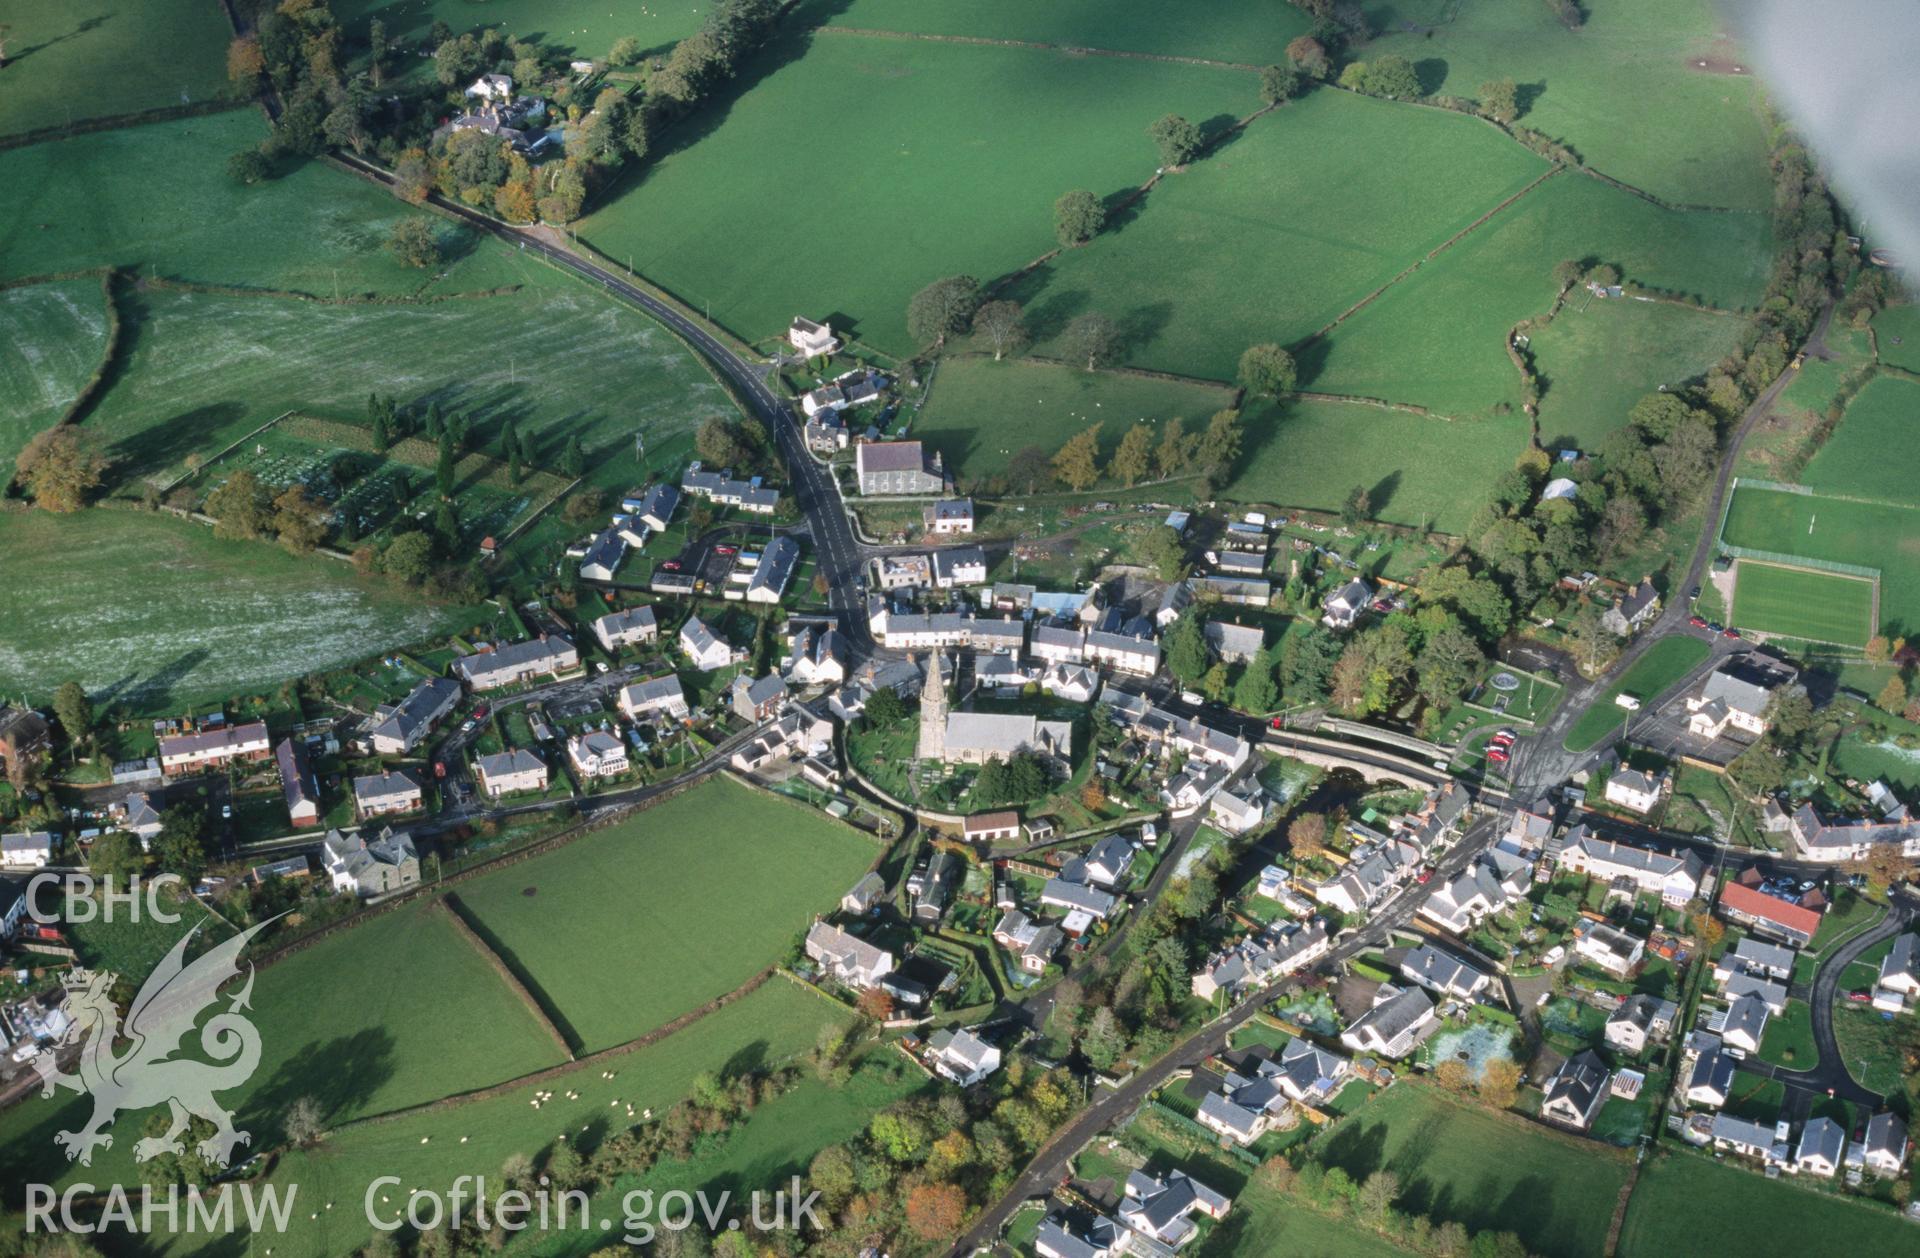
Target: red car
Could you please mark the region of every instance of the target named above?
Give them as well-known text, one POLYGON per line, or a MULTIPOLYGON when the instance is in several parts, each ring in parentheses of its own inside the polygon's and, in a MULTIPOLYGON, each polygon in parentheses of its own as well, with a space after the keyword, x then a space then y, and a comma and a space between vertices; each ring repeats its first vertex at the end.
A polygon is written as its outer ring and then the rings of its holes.
POLYGON ((1689 618, 1689 624, 1693 627, 1699 629, 1704 629, 1708 627, 1708 623, 1705 618, 1696 615, 1689 618))
POLYGON ((678 571, 682 565, 676 560, 665 561, 658 565, 662 570, 671 571, 678 571))
POLYGON ((474 709, 473 716, 476 721, 485 720, 490 714, 490 705, 483 704, 474 709))
POLYGON ((714 548, 716 554, 721 555, 732 555, 737 553, 737 548, 732 546, 721 545, 714 548))
POLYGON ((1279 730, 1283 728, 1283 719, 1277 716, 1270 719, 1269 728, 1275 730, 1279 730))
POLYGON ((1871 993, 1863 990, 1854 990, 1845 993, 1847 1000, 1858 1003, 1870 1003, 1871 999, 1871 993))
POLYGON ((1429 882, 1434 875, 1435 869, 1431 866, 1427 866, 1422 869, 1419 874, 1417 880, 1421 884, 1425 884, 1429 882))
POLYGON ((1722 631, 1722 636, 1729 639, 1739 639, 1743 636, 1741 631, 1735 627, 1730 626, 1722 631))
POLYGON ((1487 753, 1487 758, 1490 762, 1498 764, 1508 762, 1509 758, 1509 754, 1503 749, 1499 748, 1491 748, 1487 753))

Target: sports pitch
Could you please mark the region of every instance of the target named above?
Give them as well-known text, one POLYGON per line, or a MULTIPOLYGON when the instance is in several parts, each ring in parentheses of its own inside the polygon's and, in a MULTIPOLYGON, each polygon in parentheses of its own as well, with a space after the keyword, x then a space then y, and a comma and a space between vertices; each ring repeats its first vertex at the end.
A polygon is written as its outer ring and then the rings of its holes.
POLYGON ((1741 485, 1729 505, 1721 535, 1727 544, 1780 555, 1803 556, 1880 571, 1880 631, 1903 636, 1920 624, 1920 511, 1910 507, 1852 501, 1741 485))
POLYGON ((1789 638, 1854 647, 1862 646, 1873 634, 1874 581, 1864 578, 1741 558, 1737 561, 1732 623, 1739 628, 1789 638))

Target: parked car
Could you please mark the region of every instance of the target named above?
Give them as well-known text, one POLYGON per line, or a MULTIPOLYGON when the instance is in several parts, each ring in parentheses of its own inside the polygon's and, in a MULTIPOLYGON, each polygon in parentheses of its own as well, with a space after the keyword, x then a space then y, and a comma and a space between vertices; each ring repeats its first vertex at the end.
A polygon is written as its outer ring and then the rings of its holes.
POLYGON ((1722 630, 1722 636, 1729 639, 1739 639, 1743 636, 1741 631, 1736 627, 1729 626, 1722 630))
POLYGON ((1846 999, 1856 1003, 1870 1003, 1872 998, 1871 992, 1863 990, 1853 990, 1845 993, 1846 999))
POLYGON ((1704 629, 1708 627, 1708 621, 1703 617, 1696 615, 1689 618, 1689 623, 1693 628, 1704 629))

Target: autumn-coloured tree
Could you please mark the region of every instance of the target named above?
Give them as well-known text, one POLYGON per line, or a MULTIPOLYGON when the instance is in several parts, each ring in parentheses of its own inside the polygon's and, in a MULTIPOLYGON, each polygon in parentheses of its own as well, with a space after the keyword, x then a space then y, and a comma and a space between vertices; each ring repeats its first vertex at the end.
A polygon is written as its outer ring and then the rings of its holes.
POLYGON ((1454 1092, 1464 1092, 1470 1087, 1471 1080, 1466 1064, 1458 1059, 1450 1058, 1441 1062, 1434 1070, 1435 1081, 1444 1089, 1454 1092))
POLYGON ((231 41, 227 55, 227 70, 230 81, 242 84, 252 84, 265 70, 264 58, 256 37, 249 35, 237 37, 231 41))
POLYGON ((1288 830, 1289 845, 1295 855, 1305 860, 1323 856, 1326 850, 1327 820, 1323 813, 1305 813, 1294 819, 1288 830))
POLYGON ((1059 479, 1071 489, 1083 491, 1095 484, 1099 476, 1098 453, 1098 441, 1101 425, 1095 423, 1068 440, 1052 459, 1052 466, 1059 479))
POLYGON ((1519 1064, 1507 1058, 1496 1058, 1487 1062, 1479 1086, 1481 1098, 1489 1105, 1503 1109, 1511 1107, 1516 1102, 1521 1074, 1519 1064))
POLYGON ((908 1226, 924 1240, 944 1240, 956 1235, 965 1216, 967 1204, 965 1193, 955 1185, 943 1183, 930 1183, 917 1186, 908 1193, 905 1212, 908 1226))
POLYGON ((102 483, 108 463, 90 433, 70 424, 61 424, 43 431, 32 438, 16 458, 16 479, 26 494, 42 509, 59 513, 75 512, 85 506, 92 492, 102 483))
POLYGON ((1914 862, 1904 854, 1899 843, 1874 843, 1863 858, 1847 863, 1848 872, 1864 875, 1870 886, 1877 891, 1907 879, 1914 871, 1914 862))
POLYGON ((1703 949, 1710 951, 1716 947, 1724 937, 1725 927, 1723 923, 1709 913, 1703 912, 1692 915, 1689 924, 1693 935, 1703 949))
POLYGON ((884 990, 876 987, 862 991, 855 1005, 861 1014, 876 1021, 886 1021, 892 1017, 894 1010, 894 1004, 892 996, 884 990))

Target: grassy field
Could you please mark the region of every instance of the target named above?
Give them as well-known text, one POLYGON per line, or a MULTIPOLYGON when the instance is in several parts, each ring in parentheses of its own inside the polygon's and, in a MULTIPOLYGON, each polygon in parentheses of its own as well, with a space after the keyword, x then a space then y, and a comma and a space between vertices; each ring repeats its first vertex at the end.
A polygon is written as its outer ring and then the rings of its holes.
POLYGON ((1699 375, 1737 347, 1745 321, 1665 303, 1590 299, 1582 292, 1551 323, 1533 334, 1530 348, 1543 384, 1539 421, 1544 448, 1594 449, 1607 434, 1625 425, 1627 413, 1640 398, 1664 385, 1673 387, 1699 375))
POLYGON ((1618 1252, 1625 1258, 1661 1258, 1682 1254, 1735 1253, 1752 1258, 1800 1258, 1807 1250, 1807 1236, 1846 1236, 1848 1245, 1865 1251, 1902 1252, 1912 1246, 1912 1227, 1890 1212, 1871 1209, 1830 1194, 1796 1187, 1789 1176, 1773 1181, 1748 1170, 1719 1165, 1705 1156, 1670 1154, 1656 1158, 1643 1168, 1628 1207, 1618 1252))
POLYGON ((1472 1231, 1513 1231, 1531 1253, 1560 1258, 1601 1254, 1618 1191, 1626 1176, 1627 1163, 1595 1146, 1456 1102, 1427 1087, 1407 1085, 1388 1090, 1311 1146, 1312 1156, 1329 1166, 1340 1166, 1358 1181, 1380 1168, 1396 1172, 1402 1185, 1399 1208, 1439 1221, 1456 1220, 1472 1231))
POLYGON ((1871 321, 1880 360, 1891 365, 1920 373, 1920 304, 1906 303, 1885 308, 1871 321))
POLYGON ((94 278, 82 278, 0 290, 0 462, 10 463, 29 438, 58 420, 101 361, 105 348, 107 322, 101 283, 94 278))
POLYGON ((1509 467, 1528 443, 1528 425, 1523 415, 1452 421, 1360 404, 1297 400, 1280 406, 1264 405, 1248 414, 1244 422, 1246 452, 1225 495, 1234 500, 1337 511, 1355 484, 1368 487, 1375 519, 1451 532, 1463 528, 1486 484, 1509 467))
POLYGON ((513 36, 538 39, 542 46, 565 54, 570 59, 603 59, 614 41, 626 35, 639 39, 648 57, 669 51, 672 43, 698 30, 709 7, 707 0, 617 5, 611 10, 600 0, 409 0, 335 0, 331 7, 345 28, 359 41, 364 41, 368 22, 377 16, 385 25, 393 43, 423 44, 432 22, 443 19, 457 33, 489 26, 501 28, 513 36))
POLYGON ((1568 732, 1563 744, 1570 751, 1585 751, 1620 729, 1629 712, 1615 703, 1615 698, 1623 692, 1649 702, 1707 658, 1710 649, 1707 643, 1697 637, 1676 635, 1663 638, 1656 642, 1589 706, 1568 732))
POLYGON ((1881 573, 1881 630, 1904 635, 1920 625, 1920 519, 1912 508, 1861 503, 1743 486, 1735 493, 1723 527, 1723 540, 1734 545, 1879 569, 1881 573))
POLYGON ((994 362, 990 357, 945 358, 938 367, 927 404, 914 421, 911 435, 932 445, 959 476, 977 477, 1003 471, 1011 455, 1036 444, 1051 453, 1088 425, 1101 422, 1103 455, 1109 456, 1131 424, 1142 419, 1158 427, 1171 417, 1182 417, 1186 432, 1200 432, 1212 413, 1232 403, 1232 391, 1212 386, 1105 372, 1089 373, 1074 367, 1017 359, 994 362))
POLYGON ((580 234, 616 261, 625 262, 749 340, 780 333, 797 312, 823 318, 890 353, 911 351, 904 313, 909 296, 934 278, 963 271, 985 280, 1028 262, 1054 245, 1051 206, 1062 193, 1080 186, 1105 196, 1145 181, 1156 165, 1146 126, 1169 111, 1215 126, 1258 107, 1254 78, 1246 74, 1160 63, 910 41, 820 36, 779 40, 742 71, 743 94, 716 105, 675 133, 683 147, 650 166, 580 224, 580 234), (830 153, 799 139, 796 118, 870 119, 868 126, 836 128, 830 153), (769 214, 769 194, 781 188, 806 190, 784 210, 769 214))
POLYGON ((9 26, 5 91, 0 93, 0 134, 14 134, 99 117, 127 114, 219 96, 226 87, 225 51, 232 32, 218 4, 210 0, 124 0, 120 3, 85 5, 9 3, 0 6, 0 20, 9 26))
POLYGON ((0 570, 16 595, 0 604, 0 691, 44 701, 69 678, 85 683, 98 705, 119 701, 144 711, 258 691, 307 672, 338 666, 385 645, 410 642, 477 621, 477 612, 426 604, 419 595, 355 576, 346 564, 294 557, 268 544, 216 540, 208 528, 165 516, 97 510, 72 517, 22 513, 0 513, 0 570))
POLYGON ((267 127, 256 110, 238 110, 216 115, 127 128, 0 152, 0 280, 112 263, 168 277, 250 287, 290 289, 323 296, 410 293, 436 281, 443 292, 502 284, 494 258, 505 250, 480 247, 478 238, 439 219, 443 247, 453 260, 443 277, 398 263, 384 245, 394 223, 418 212, 378 188, 316 163, 303 164, 274 180, 249 187, 233 182, 226 169, 229 156, 264 139, 267 127))
POLYGON ((1479 414, 1504 403, 1518 409, 1520 380, 1502 345, 1516 322, 1545 312, 1553 298, 1552 268, 1559 260, 1589 258, 1617 264, 1628 279, 1726 307, 1744 307, 1758 300, 1766 279, 1771 229, 1764 215, 1671 212, 1584 176, 1568 173, 1550 179, 1301 354, 1303 377, 1316 389, 1423 404, 1452 415, 1479 414))
POLYGON ((731 410, 731 401, 681 343, 651 320, 550 272, 538 272, 524 290, 500 296, 429 303, 337 306, 281 298, 220 296, 174 291, 144 293, 130 303, 140 329, 123 371, 86 422, 135 473, 177 472, 188 454, 209 455, 290 408, 327 418, 364 420, 367 393, 375 388, 413 405, 431 400, 472 420, 476 442, 489 449, 507 419, 541 438, 541 460, 557 460, 566 435, 578 435, 616 487, 635 477, 631 440, 636 429, 658 439, 692 431, 706 415, 731 410))
POLYGON ((1328 1258, 1398 1258, 1416 1251, 1404 1249, 1344 1219, 1339 1219, 1296 1205, 1287 1197, 1256 1183, 1251 1183, 1234 1199, 1231 1213, 1215 1227, 1197 1252, 1198 1258, 1298 1258, 1305 1255, 1324 1255, 1328 1258))
POLYGON ((1548 169, 1545 163, 1479 120, 1323 89, 1258 120, 1220 152, 1163 181, 1113 230, 1020 279, 1011 293, 1027 307, 1043 352, 1061 352, 1047 341, 1086 309, 1104 312, 1124 329, 1126 359, 1137 366, 1231 380, 1241 351, 1254 341, 1296 342, 1320 328, 1548 169))
POLYGON ((1110 0, 925 0, 804 0, 795 16, 810 23, 917 34, 968 36, 1217 59, 1261 66, 1282 60, 1287 42, 1310 29, 1307 18, 1292 6, 1268 0, 1211 0, 1202 6, 1170 6, 1145 3, 1115 4, 1110 0))
POLYGON ((1743 629, 1811 641, 1861 647, 1876 631, 1872 622, 1873 582, 1862 578, 1741 559, 1737 563, 1737 577, 1731 623, 1743 629))
POLYGON ((779 958, 815 913, 833 904, 872 862, 878 851, 860 834, 820 814, 729 782, 714 781, 531 863, 505 869, 462 886, 459 897, 482 929, 547 998, 589 1051, 632 1039, 730 990, 779 958), (630 888, 631 896, 608 895, 609 888, 630 888))
POLYGON ((1799 482, 1818 490, 1920 505, 1920 426, 1920 383, 1883 373, 1870 380, 1847 406, 1842 420, 1804 470, 1799 482))
POLYGON ((1547 5, 1530 0, 1468 0, 1432 33, 1389 35, 1371 43, 1367 55, 1398 51, 1414 61, 1427 91, 1473 98, 1487 79, 1515 79, 1528 106, 1519 123, 1565 142, 1596 169, 1673 202, 1765 210, 1771 204, 1760 83, 1750 75, 1713 72, 1740 63, 1737 51, 1716 38, 1722 26, 1710 0, 1614 0, 1581 6, 1586 20, 1577 32, 1563 27, 1547 5), (1622 125, 1622 108, 1631 108, 1633 124, 1622 125), (1714 63, 1706 71, 1694 64, 1702 58, 1714 63))

